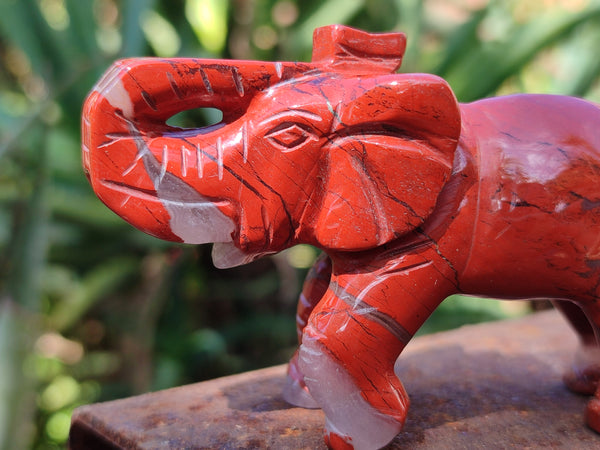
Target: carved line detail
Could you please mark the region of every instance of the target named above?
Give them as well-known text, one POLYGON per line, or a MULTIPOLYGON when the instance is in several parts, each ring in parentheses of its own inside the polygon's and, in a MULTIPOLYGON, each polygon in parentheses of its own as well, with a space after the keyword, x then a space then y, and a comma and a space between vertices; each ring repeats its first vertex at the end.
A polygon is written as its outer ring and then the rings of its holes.
POLYGON ((350 294, 336 282, 332 281, 330 285, 330 289, 337 297, 356 310, 360 311, 360 315, 364 316, 368 319, 380 325, 393 335, 404 345, 407 345, 413 335, 394 319, 387 314, 370 305, 350 294))
POLYGON ((221 180, 223 179, 223 149, 222 138, 219 136, 217 139, 217 157, 218 175, 218 179, 221 180))

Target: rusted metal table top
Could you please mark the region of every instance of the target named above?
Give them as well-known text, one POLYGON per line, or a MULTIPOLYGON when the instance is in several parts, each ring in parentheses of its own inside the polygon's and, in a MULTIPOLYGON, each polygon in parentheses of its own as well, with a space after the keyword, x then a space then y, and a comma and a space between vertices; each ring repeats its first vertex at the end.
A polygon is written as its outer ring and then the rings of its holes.
MULTIPOLYGON (((582 417, 587 399, 568 392, 561 380, 562 371, 569 366, 576 344, 575 335, 555 311, 537 314, 518 320, 468 326, 453 331, 415 338, 401 356, 397 369, 412 400, 405 429, 394 440, 388 448, 434 449, 489 448, 501 449, 520 448, 600 448, 600 436, 584 426, 582 417)), ((291 407, 282 400, 280 393, 285 381, 285 365, 270 368, 129 398, 80 407, 73 414, 70 445, 73 450, 86 449, 243 448, 311 449, 325 448, 322 439, 323 415, 321 411, 291 407)))

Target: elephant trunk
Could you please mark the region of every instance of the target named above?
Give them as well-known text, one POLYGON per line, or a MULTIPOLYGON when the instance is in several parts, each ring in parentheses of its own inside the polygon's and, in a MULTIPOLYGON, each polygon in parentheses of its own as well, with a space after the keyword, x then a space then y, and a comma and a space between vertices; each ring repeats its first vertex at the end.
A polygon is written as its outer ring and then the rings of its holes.
POLYGON ((222 211, 227 205, 219 205, 218 196, 205 197, 185 181, 190 171, 194 170, 196 178, 204 177, 204 162, 215 170, 219 182, 223 177, 223 141, 219 138, 213 142, 206 130, 184 130, 167 125, 167 119, 182 111, 206 106, 223 111, 223 125, 227 125, 243 115, 255 94, 283 80, 294 77, 311 67, 307 64, 260 62, 256 61, 238 62, 219 60, 176 59, 166 60, 143 58, 117 61, 107 72, 94 88, 83 107, 82 130, 82 157, 84 170, 99 198, 113 211, 141 230, 163 239, 195 243, 230 241, 234 226, 222 211))

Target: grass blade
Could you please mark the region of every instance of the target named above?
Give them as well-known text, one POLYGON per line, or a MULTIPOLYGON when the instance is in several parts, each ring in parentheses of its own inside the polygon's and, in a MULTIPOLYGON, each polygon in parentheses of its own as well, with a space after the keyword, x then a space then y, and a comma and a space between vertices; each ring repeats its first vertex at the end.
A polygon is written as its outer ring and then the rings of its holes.
POLYGON ((23 375, 22 367, 28 351, 35 337, 31 327, 31 323, 15 303, 8 298, 2 298, 0 302, 0 363, 0 449, 28 448, 33 438, 30 420, 34 413, 35 404, 34 387, 33 381, 23 375))
POLYGON ((118 257, 110 261, 105 262, 88 273, 83 280, 78 289, 73 290, 72 294, 56 305, 48 319, 52 328, 60 332, 67 330, 74 324, 98 301, 118 288, 122 286, 125 281, 135 274, 138 270, 138 261, 134 258, 118 257))
POLYGON ((48 246, 48 223, 50 214, 47 201, 49 181, 46 154, 46 129, 42 128, 39 132, 40 136, 31 142, 39 145, 32 145, 31 149, 39 149, 39 153, 33 157, 37 162, 33 183, 33 192, 22 211, 16 211, 22 216, 16 227, 15 234, 12 244, 11 253, 12 266, 7 283, 11 297, 20 305, 33 312, 39 311, 40 301, 40 280, 45 263, 46 253, 48 246))
POLYGON ((123 46, 121 50, 121 57, 126 57, 141 56, 145 54, 146 42, 140 21, 140 17, 143 12, 154 7, 156 0, 132 0, 123 3, 122 14, 123 17, 121 31, 123 42, 123 46))

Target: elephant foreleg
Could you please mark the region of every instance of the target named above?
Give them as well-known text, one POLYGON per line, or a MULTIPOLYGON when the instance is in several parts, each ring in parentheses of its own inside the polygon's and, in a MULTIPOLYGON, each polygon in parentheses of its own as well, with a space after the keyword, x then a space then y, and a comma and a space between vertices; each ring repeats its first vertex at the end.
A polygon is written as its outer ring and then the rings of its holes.
MULTIPOLYGON (((312 267, 309 271, 303 285, 302 291, 300 295, 297 308, 296 323, 299 344, 302 344, 302 333, 314 308, 322 298, 327 290, 330 281, 332 268, 330 258, 323 252, 317 259, 312 267)), ((304 377, 298 366, 298 349, 292 357, 288 366, 288 373, 286 385, 283 393, 285 400, 294 405, 309 408, 315 408, 319 405, 312 399, 304 381, 304 377)))
POLYGON ((402 257, 399 263, 370 272, 356 272, 340 276, 334 275, 325 296, 315 308, 304 331, 299 356, 299 365, 311 394, 327 414, 326 441, 331 447, 378 448, 388 443, 402 429, 409 403, 408 397, 394 370, 395 361, 412 336, 439 303, 456 289, 449 277, 440 277, 441 272, 430 259, 420 254, 402 257))

